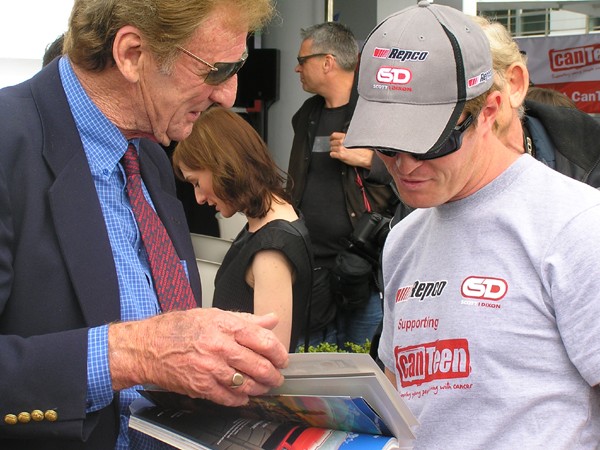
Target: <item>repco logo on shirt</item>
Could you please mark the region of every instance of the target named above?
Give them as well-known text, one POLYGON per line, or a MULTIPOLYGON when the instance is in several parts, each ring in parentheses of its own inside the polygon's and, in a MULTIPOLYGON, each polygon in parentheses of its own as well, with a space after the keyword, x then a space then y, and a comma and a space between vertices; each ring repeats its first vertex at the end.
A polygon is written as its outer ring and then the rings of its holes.
POLYGON ((452 339, 438 341, 407 347, 396 347, 394 350, 396 365, 399 375, 402 388, 438 380, 469 377, 470 371, 470 356, 467 339, 452 339))
POLYGON ((447 285, 447 281, 443 280, 432 282, 423 282, 416 280, 413 285, 399 288, 396 293, 395 300, 396 303, 402 302, 412 298, 417 298, 421 301, 428 297, 436 297, 441 295, 447 285))

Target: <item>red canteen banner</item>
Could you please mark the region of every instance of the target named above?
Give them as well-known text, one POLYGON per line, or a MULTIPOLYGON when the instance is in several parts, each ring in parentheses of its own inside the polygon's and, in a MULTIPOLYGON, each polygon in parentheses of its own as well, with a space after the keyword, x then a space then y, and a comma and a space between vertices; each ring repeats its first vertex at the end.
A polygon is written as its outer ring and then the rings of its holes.
POLYGON ((577 105, 579 109, 588 113, 600 114, 600 34, 523 38, 516 38, 519 48, 527 54, 529 71, 531 80, 536 86, 551 88, 562 92, 569 96, 577 105))

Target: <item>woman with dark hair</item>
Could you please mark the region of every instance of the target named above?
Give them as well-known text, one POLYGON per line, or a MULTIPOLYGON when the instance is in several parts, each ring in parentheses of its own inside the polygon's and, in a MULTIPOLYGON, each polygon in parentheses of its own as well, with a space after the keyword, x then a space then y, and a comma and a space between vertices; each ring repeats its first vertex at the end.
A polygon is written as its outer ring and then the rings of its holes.
POLYGON ((304 328, 307 307, 311 290, 312 268, 308 234, 304 224, 291 204, 283 186, 285 182, 284 174, 275 164, 265 143, 254 129, 240 115, 220 107, 214 107, 202 114, 195 124, 191 135, 177 146, 173 154, 173 164, 177 176, 193 185, 198 204, 212 204, 226 218, 240 211, 247 217, 248 223, 235 239, 216 276, 213 306, 223 309, 260 314, 275 312, 280 320, 274 331, 279 339, 293 351, 304 328))

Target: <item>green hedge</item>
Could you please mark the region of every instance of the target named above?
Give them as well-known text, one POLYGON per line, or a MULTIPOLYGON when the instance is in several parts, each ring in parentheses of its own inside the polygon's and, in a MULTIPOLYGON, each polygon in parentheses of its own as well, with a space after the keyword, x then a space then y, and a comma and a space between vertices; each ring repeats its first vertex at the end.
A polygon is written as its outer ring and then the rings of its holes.
MULTIPOLYGON (((309 346, 308 352, 322 352, 341 353, 345 353, 349 352, 354 353, 370 353, 371 342, 367 339, 363 345, 347 342, 344 344, 344 348, 339 348, 337 344, 332 344, 327 342, 323 342, 316 346, 309 346)), ((304 348, 302 345, 298 350, 300 353, 304 353, 304 348)))

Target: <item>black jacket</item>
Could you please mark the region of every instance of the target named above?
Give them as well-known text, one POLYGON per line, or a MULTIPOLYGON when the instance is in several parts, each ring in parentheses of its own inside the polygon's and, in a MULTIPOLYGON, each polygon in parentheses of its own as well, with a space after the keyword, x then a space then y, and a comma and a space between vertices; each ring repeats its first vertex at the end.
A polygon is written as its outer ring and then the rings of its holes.
MULTIPOLYGON (((292 118, 294 134, 288 169, 289 178, 288 183, 288 189, 291 194, 294 205, 302 210, 301 201, 306 185, 307 175, 311 161, 312 149, 321 113, 326 103, 322 96, 316 95, 306 100, 292 118)), ((393 189, 391 188, 392 178, 380 158, 374 155, 371 170, 360 169, 359 172, 365 185, 367 197, 374 211, 391 216, 398 201, 393 189)), ((356 183, 356 175, 353 167, 343 164, 341 174, 348 215, 353 225, 366 212, 361 191, 356 183)), ((358 95, 354 87, 350 100, 351 108, 349 108, 345 123, 347 128, 355 108, 358 95)))
POLYGON ((573 108, 551 106, 536 102, 525 101, 525 126, 527 126, 527 117, 533 117, 539 120, 552 141, 556 164, 555 168, 558 172, 597 188, 600 187, 600 124, 588 114, 573 108))

